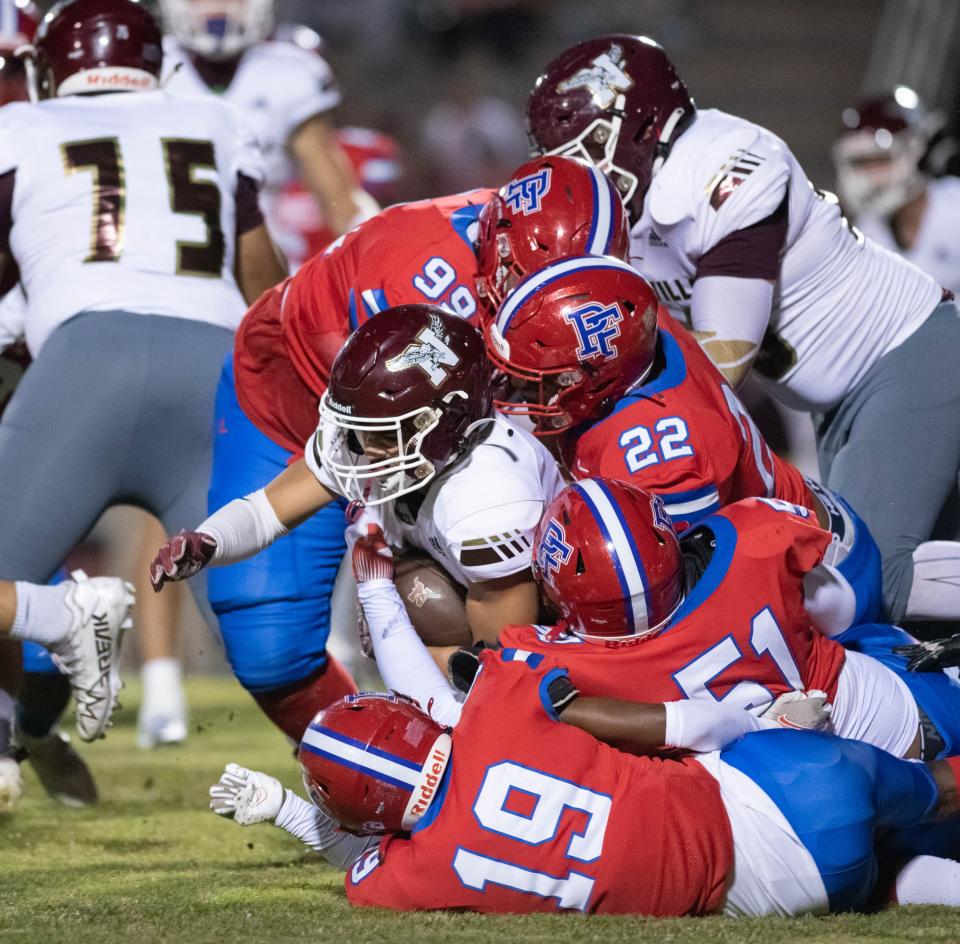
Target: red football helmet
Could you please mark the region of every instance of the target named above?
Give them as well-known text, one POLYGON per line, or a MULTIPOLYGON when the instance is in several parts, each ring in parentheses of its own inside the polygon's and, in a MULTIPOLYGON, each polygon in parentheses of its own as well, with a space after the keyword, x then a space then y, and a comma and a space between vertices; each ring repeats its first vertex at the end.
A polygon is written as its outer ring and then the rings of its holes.
POLYGON ((898 86, 889 94, 864 100, 855 107, 844 109, 843 116, 844 130, 834 145, 833 154, 837 175, 837 187, 844 208, 854 216, 864 212, 886 216, 918 197, 925 188, 925 177, 919 167, 936 129, 936 120, 924 110, 916 93, 906 86, 898 86))
POLYGON ((521 278, 558 257, 584 254, 613 256, 626 260, 629 247, 629 226, 625 209, 613 184, 595 166, 570 158, 553 156, 538 158, 523 165, 514 172, 511 179, 485 206, 480 216, 477 246, 478 266, 477 293, 485 323, 493 318, 505 295, 521 278))
POLYGON ((162 62, 161 33, 157 24, 142 3, 131 0, 61 0, 44 17, 36 34, 35 47, 35 65, 38 84, 37 95, 42 98, 94 92, 148 90, 157 88, 162 62))
POLYGON ((579 43, 557 56, 537 79, 526 106, 526 127, 538 153, 561 154, 585 158, 610 175, 633 216, 639 217, 646 192, 676 139, 696 114, 695 104, 662 47, 649 38, 629 35, 611 35, 579 43))
POLYGON ((499 411, 509 414, 534 417, 536 435, 553 435, 604 413, 631 387, 644 379, 652 365, 656 350, 658 301, 651 287, 630 265, 612 257, 578 256, 555 261, 526 277, 507 298, 485 333, 488 357, 494 365, 520 384, 515 400, 495 401, 499 411))
POLYGON ((660 630, 682 602, 682 565, 679 543, 660 497, 615 480, 585 479, 566 487, 548 506, 535 533, 533 573, 548 599, 574 634, 589 640, 625 640, 645 636, 660 630))
POLYGON ((439 787, 451 753, 451 734, 405 697, 381 693, 352 694, 317 713, 305 732, 298 752, 304 784, 312 801, 350 833, 365 835, 408 831, 424 816, 439 787))
POLYGON ((32 40, 40 20, 41 14, 34 4, 26 0, 0 0, 0 106, 16 101, 23 101, 29 99, 29 92, 24 60, 14 54, 21 48, 28 45, 32 40))
POLYGON ((490 415, 492 407, 492 374, 479 330, 448 311, 433 305, 412 304, 386 309, 362 324, 348 340, 333 363, 329 385, 320 402, 322 452, 319 459, 338 482, 345 496, 373 506, 423 487, 445 466, 469 449, 471 428, 490 415))

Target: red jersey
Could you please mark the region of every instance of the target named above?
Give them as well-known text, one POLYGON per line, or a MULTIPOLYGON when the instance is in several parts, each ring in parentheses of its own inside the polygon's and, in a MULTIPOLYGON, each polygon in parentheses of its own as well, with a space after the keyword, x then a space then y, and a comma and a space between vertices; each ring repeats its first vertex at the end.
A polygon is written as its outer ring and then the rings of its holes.
POLYGON ((661 496, 679 531, 734 501, 751 497, 775 497, 813 509, 813 498, 800 471, 773 453, 736 395, 693 337, 661 308, 659 316, 657 363, 663 366, 655 378, 629 391, 607 417, 569 438, 567 464, 575 478, 604 477, 631 483, 661 496))
POLYGON ((371 316, 387 307, 413 303, 437 303, 472 321, 478 311, 474 297, 476 262, 471 238, 478 214, 493 191, 477 191, 391 207, 365 222, 333 244, 327 252, 308 261, 296 274, 262 296, 249 310, 237 330, 234 352, 234 368, 237 398, 244 412, 264 434, 299 457, 308 438, 316 431, 318 401, 325 390, 334 358, 351 332, 371 316))
POLYGON ((506 913, 570 910, 594 913, 634 913, 661 916, 701 915, 720 911, 733 859, 731 828, 715 781, 697 761, 644 758, 620 753, 577 728, 559 723, 541 692, 563 670, 553 661, 524 651, 483 652, 479 673, 453 733, 451 762, 431 807, 409 838, 391 837, 355 864, 345 879, 351 904, 404 910, 451 909, 506 913))
POLYGON ((810 510, 773 499, 749 499, 734 504, 701 522, 715 537, 715 550, 704 572, 663 630, 652 636, 624 642, 599 643, 584 641, 558 627, 509 627, 500 633, 501 644, 553 655, 569 667, 571 681, 584 695, 599 695, 651 702, 704 697, 745 708, 764 707, 784 692, 799 689, 820 689, 833 699, 845 657, 844 648, 814 629, 804 607, 803 576, 818 564, 831 540, 830 533, 819 528, 810 510))

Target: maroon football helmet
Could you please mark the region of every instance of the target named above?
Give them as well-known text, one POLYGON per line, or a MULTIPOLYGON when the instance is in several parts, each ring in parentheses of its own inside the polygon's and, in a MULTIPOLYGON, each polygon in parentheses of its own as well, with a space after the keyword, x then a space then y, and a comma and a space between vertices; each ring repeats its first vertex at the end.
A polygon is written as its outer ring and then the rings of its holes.
POLYGON ((313 802, 349 832, 364 835, 409 831, 426 812, 439 787, 451 753, 451 735, 406 697, 382 693, 352 694, 319 712, 304 733, 298 753, 305 786, 313 802))
POLYGON ((574 634, 589 640, 631 640, 659 631, 678 608, 683 594, 680 545, 660 498, 631 485, 608 479, 585 479, 565 488, 548 506, 535 534, 533 572, 545 595, 574 634))
POLYGON ((536 435, 553 435, 606 412, 630 387, 644 379, 652 365, 656 349, 658 300, 651 287, 630 265, 612 257, 576 256, 555 261, 524 278, 509 295, 483 336, 491 362, 512 379, 518 389, 513 399, 495 402, 500 412, 533 417, 536 435))
POLYGON ((639 217, 647 189, 677 137, 695 116, 695 103, 660 45, 645 36, 611 35, 579 43, 557 56, 537 79, 526 106, 527 131, 533 141, 536 153, 561 154, 586 158, 611 177, 634 218, 639 217))
POLYGON ((624 207, 613 184, 595 166, 570 158, 552 156, 538 158, 523 165, 514 172, 510 180, 485 206, 480 216, 477 246, 478 265, 477 292, 484 324, 493 318, 507 291, 527 274, 558 257, 583 254, 610 255, 626 260, 629 247, 629 225, 624 207))
POLYGON ((483 340, 477 329, 445 309, 433 305, 412 304, 386 309, 361 325, 348 340, 332 365, 330 382, 320 404, 322 452, 320 462, 337 480, 345 496, 374 506, 425 486, 439 471, 469 448, 471 427, 490 415, 492 407, 492 371, 484 352, 483 340))
POLYGON ((157 88, 162 64, 161 31, 143 4, 132 0, 61 0, 44 16, 35 38, 35 65, 38 85, 37 96, 43 98, 94 92, 147 90, 157 88))
POLYGON ((833 148, 838 191, 845 210, 855 216, 863 212, 884 216, 891 214, 920 195, 925 188, 925 177, 919 167, 936 129, 936 121, 922 106, 916 93, 906 86, 898 86, 890 94, 869 98, 843 112, 844 129, 833 148))
POLYGON ((25 101, 30 97, 24 60, 14 54, 22 47, 26 46, 32 41, 40 20, 40 12, 35 5, 27 0, 0 0, 0 106, 16 101, 25 101))

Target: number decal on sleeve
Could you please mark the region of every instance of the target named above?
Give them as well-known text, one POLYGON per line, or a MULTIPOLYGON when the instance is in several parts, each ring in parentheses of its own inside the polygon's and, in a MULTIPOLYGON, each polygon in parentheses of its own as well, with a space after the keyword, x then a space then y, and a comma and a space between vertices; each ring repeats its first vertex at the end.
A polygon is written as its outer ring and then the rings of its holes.
MULTIPOLYGON (((711 687, 723 673, 735 665, 744 655, 731 634, 673 675, 674 680, 686 698, 708 698, 747 709, 765 706, 774 699, 769 689, 755 682, 742 680, 721 698, 714 695, 711 687)), ((781 630, 769 608, 764 608, 751 621, 750 647, 757 658, 769 653, 790 688, 797 689, 803 688, 802 677, 781 630)))
MULTIPOLYGON (((197 215, 202 217, 208 236, 203 242, 177 241, 177 274, 217 277, 221 274, 225 252, 225 241, 221 225, 221 191, 215 179, 216 169, 213 143, 205 140, 164 139, 162 143, 169 186, 169 203, 172 213, 197 215), (209 170, 210 178, 205 180, 197 176, 197 170, 209 170)), ((84 262, 119 262, 125 243, 125 211, 126 189, 123 158, 119 140, 115 138, 103 138, 61 144, 66 174, 88 171, 92 173, 92 228, 91 250, 84 262)))
POLYGON ((92 195, 93 199, 91 249, 84 262, 115 262, 120 258, 124 245, 125 190, 124 171, 118 138, 111 137, 61 144, 65 173, 72 174, 82 171, 91 171, 93 180, 92 195))
POLYGON ((467 319, 476 312, 476 301, 470 289, 464 284, 456 285, 457 275, 455 268, 443 258, 435 256, 429 259, 423 268, 423 272, 413 277, 414 287, 429 300, 435 302, 462 318, 467 319), (445 300, 440 299, 449 292, 445 300))
POLYGON ((206 229, 206 239, 201 242, 177 241, 177 273, 196 276, 219 277, 223 266, 225 251, 225 240, 221 225, 221 192, 215 179, 197 177, 197 170, 207 170, 215 178, 216 170, 214 147, 209 140, 163 139, 165 163, 170 190, 170 205, 174 213, 196 215, 201 218, 206 229))
POLYGON ((694 450, 688 442, 689 434, 686 422, 681 417, 669 417, 658 420, 653 429, 657 437, 656 442, 647 426, 636 426, 621 434, 619 444, 621 448, 627 448, 624 458, 628 471, 633 474, 656 464, 694 455, 694 450))
MULTIPOLYGON (((529 846, 543 845, 556 837, 564 810, 582 811, 588 817, 583 830, 572 837, 565 852, 566 858, 583 863, 595 862, 601 854, 612 802, 609 796, 587 789, 569 781, 511 762, 504 762, 489 767, 473 806, 474 814, 481 828, 529 846), (532 812, 527 816, 504 808, 514 792, 533 798, 532 812)), ((559 908, 587 910, 595 879, 572 868, 564 876, 556 876, 483 855, 461 847, 454 856, 453 867, 462 883, 467 887, 481 891, 490 883, 547 898, 557 898, 559 908)))

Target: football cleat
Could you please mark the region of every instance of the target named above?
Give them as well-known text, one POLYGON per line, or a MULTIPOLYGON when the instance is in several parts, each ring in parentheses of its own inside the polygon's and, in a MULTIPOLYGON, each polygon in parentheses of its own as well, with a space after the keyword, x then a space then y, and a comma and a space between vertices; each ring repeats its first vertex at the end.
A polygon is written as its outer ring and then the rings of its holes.
POLYGON ((137 746, 142 749, 149 750, 157 747, 177 745, 183 743, 187 736, 187 730, 185 718, 176 716, 154 715, 146 715, 142 713, 138 719, 137 738, 137 746))
POLYGON ((13 810, 23 792, 23 783, 19 765, 11 756, 0 756, 0 813, 6 813, 13 810))
POLYGON ((82 740, 91 741, 103 736, 116 706, 118 694, 122 686, 118 670, 120 647, 123 633, 133 625, 130 610, 134 602, 134 586, 118 578, 106 577, 89 578, 80 570, 71 573, 74 584, 68 588, 65 601, 72 617, 66 638, 58 645, 49 647, 55 662, 69 676, 76 704, 76 729, 82 740))
POLYGON ((73 808, 82 808, 95 804, 98 799, 97 787, 86 763, 70 742, 69 736, 56 730, 45 737, 31 737, 18 731, 17 741, 26 753, 29 762, 49 797, 62 805, 73 808))

